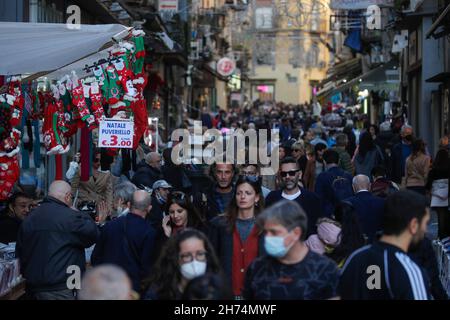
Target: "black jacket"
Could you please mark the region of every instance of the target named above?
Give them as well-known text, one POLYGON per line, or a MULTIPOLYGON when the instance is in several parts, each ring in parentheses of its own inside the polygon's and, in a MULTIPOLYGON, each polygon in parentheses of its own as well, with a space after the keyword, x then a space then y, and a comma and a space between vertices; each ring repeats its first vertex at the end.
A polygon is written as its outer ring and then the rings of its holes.
POLYGON ((17 241, 17 237, 18 231, 22 222, 23 221, 16 217, 12 217, 8 215, 8 208, 7 208, 2 212, 0 214, 0 243, 7 244, 11 242, 15 242, 17 241))
POLYGON ((27 281, 27 290, 34 292, 50 291, 67 289, 66 281, 71 274, 66 272, 68 267, 74 265, 78 266, 82 272, 85 268, 85 249, 93 245, 97 240, 99 233, 97 226, 88 214, 72 209, 59 200, 47 197, 41 205, 29 214, 20 227, 16 247, 16 256, 20 261, 22 273, 27 281))
POLYGON ((402 142, 395 144, 392 149, 391 157, 391 161, 390 170, 391 168, 390 176, 391 180, 398 184, 400 184, 404 175, 404 170, 402 170, 402 166, 404 169, 405 165, 405 164, 402 165, 403 159, 402 142))
POLYGON ((151 227, 145 219, 135 214, 129 212, 126 216, 120 217, 106 224, 102 229, 100 238, 93 252, 91 260, 93 265, 97 265, 107 263, 115 264, 123 268, 127 273, 132 281, 134 290, 140 292, 141 288, 141 281, 146 278, 149 274, 155 259, 154 245, 155 241, 156 233, 155 229, 151 227))
POLYGON ((147 187, 152 188, 154 182, 163 178, 162 172, 159 169, 152 167, 145 162, 145 160, 143 160, 138 164, 138 168, 134 175, 132 179, 132 183, 136 185, 137 188, 143 189, 143 185, 147 187))

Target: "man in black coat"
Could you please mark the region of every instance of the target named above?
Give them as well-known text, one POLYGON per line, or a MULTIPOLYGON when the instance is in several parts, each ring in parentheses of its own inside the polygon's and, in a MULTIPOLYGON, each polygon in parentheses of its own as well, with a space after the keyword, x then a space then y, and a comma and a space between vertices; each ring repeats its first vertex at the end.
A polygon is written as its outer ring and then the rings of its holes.
POLYGON ((131 182, 141 189, 145 189, 143 187, 152 188, 154 182, 158 180, 163 179, 163 176, 161 170, 161 156, 156 152, 151 152, 146 154, 145 158, 138 164, 138 168, 134 175, 131 182))
POLYGON ((68 288, 67 280, 73 273, 74 266, 80 272, 84 272, 86 262, 84 249, 93 245, 98 238, 98 229, 95 223, 88 214, 71 209, 72 197, 70 185, 64 181, 56 180, 50 186, 48 196, 41 205, 30 213, 20 226, 16 247, 16 255, 19 259, 22 273, 27 281, 27 293, 37 300, 65 300, 74 299, 74 292, 72 288, 68 288))
POLYGON ((402 179, 405 174, 405 166, 407 157, 411 154, 411 147, 413 139, 413 131, 411 126, 404 125, 401 130, 401 142, 394 145, 392 149, 391 160, 390 168, 391 168, 390 176, 391 180, 398 184, 402 184, 402 179))
POLYGON ((106 264, 114 264, 120 266, 125 270, 132 281, 134 290, 140 293, 142 280, 149 276, 155 257, 154 247, 155 243, 156 231, 145 219, 148 213, 151 209, 151 196, 145 191, 139 190, 134 193, 132 200, 130 212, 126 215, 118 218, 108 223, 102 228, 101 235, 94 249, 91 260, 93 265, 106 264))

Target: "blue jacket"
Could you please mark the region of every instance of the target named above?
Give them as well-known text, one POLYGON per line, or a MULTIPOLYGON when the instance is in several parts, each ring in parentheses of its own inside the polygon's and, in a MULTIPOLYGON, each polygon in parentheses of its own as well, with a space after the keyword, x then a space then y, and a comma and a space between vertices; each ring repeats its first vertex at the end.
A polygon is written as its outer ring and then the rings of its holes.
MULTIPOLYGON (((314 193, 300 187, 301 192, 300 196, 294 200, 302 207, 306 214, 308 219, 307 233, 307 237, 312 234, 316 234, 316 225, 317 219, 323 216, 323 213, 321 203, 319 197, 314 193)), ((277 190, 269 193, 265 200, 265 207, 267 208, 275 203, 284 199, 282 196, 282 190, 277 190)))
POLYGON ((333 182, 337 176, 341 176, 348 179, 351 186, 352 183, 352 177, 350 174, 338 167, 333 167, 324 172, 320 173, 316 179, 315 189, 315 193, 318 195, 322 202, 324 216, 329 217, 334 216, 335 203, 336 205, 335 193, 332 187, 333 182))
POLYGON ((91 260, 93 265, 97 265, 107 263, 115 264, 123 268, 127 273, 132 281, 134 290, 141 292, 141 281, 149 275, 153 263, 155 259, 154 254, 154 247, 156 232, 144 218, 130 212, 126 216, 120 217, 106 224, 103 228, 99 239, 94 249, 91 260))
POLYGON ((371 243, 375 237, 376 233, 382 229, 382 220, 384 209, 384 204, 385 200, 379 197, 373 195, 367 191, 362 191, 357 193, 352 197, 345 200, 350 202, 355 208, 363 233, 368 237, 368 241, 371 243))

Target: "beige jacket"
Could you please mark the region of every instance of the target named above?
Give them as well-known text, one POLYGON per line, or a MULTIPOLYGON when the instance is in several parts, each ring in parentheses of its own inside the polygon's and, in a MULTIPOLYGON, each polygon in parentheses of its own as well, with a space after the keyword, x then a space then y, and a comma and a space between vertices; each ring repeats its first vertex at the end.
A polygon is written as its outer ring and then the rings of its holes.
POLYGON ((423 153, 413 159, 410 155, 406 160, 405 169, 405 173, 406 187, 425 186, 427 181, 428 174, 430 169, 430 157, 424 154, 423 153))
POLYGON ((77 203, 85 201, 94 201, 98 204, 101 200, 106 201, 106 203, 110 212, 112 210, 113 192, 113 180, 110 172, 99 172, 98 176, 95 181, 92 175, 88 181, 82 182, 80 180, 80 171, 79 169, 73 178, 71 183, 72 187, 72 194, 75 196, 77 189, 79 190, 78 195, 78 199, 77 203))

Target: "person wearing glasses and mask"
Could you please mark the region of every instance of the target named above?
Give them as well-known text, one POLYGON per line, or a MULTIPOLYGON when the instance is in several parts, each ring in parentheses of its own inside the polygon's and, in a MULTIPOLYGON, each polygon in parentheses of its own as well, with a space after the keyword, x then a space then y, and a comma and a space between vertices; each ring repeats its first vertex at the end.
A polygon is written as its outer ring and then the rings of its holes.
POLYGON ((255 222, 257 216, 263 208, 263 204, 264 200, 262 195, 260 182, 253 177, 245 176, 241 176, 236 183, 235 195, 232 199, 225 215, 219 216, 211 220, 211 226, 209 230, 209 237, 214 247, 224 269, 225 274, 232 285, 233 293, 236 299, 241 299, 241 294, 244 282, 244 278, 245 272, 249 264, 258 256, 264 253, 262 238, 260 231, 255 222))
POLYGON ((307 232, 307 216, 297 202, 283 200, 262 212, 257 219, 257 223, 264 228, 264 247, 267 254, 258 258, 249 266, 245 278, 243 296, 245 300, 313 300, 338 299, 339 272, 336 264, 330 259, 311 251, 304 242, 307 232))
MULTIPOLYGON (((81 181, 81 170, 79 165, 77 165, 77 169, 71 181, 73 195, 77 195, 77 203, 89 202, 93 202, 97 205, 106 206, 107 212, 112 212, 113 206, 113 181, 110 171, 101 171, 101 153, 99 149, 94 151, 92 162, 92 174, 87 181, 81 181)), ((76 160, 80 160, 78 156, 76 160)))
POLYGON ((304 188, 299 187, 299 182, 302 177, 302 172, 297 161, 293 157, 289 157, 280 162, 279 178, 281 182, 281 189, 270 192, 268 196, 266 197, 265 202, 267 208, 276 203, 284 199, 297 202, 301 206, 308 216, 308 236, 316 232, 316 220, 322 216, 322 206, 319 197, 314 193, 304 188))
POLYGON ((17 238, 17 234, 20 226, 23 220, 27 217, 33 206, 33 196, 22 192, 15 192, 8 200, 8 204, 6 208, 0 213, 0 243, 7 244, 11 242, 16 242, 17 238))
POLYGON ((149 300, 180 300, 190 280, 211 273, 221 276, 222 272, 217 258, 213 248, 207 237, 200 231, 191 228, 187 228, 179 232, 169 239, 163 248, 162 252, 157 261, 151 276, 146 281, 144 299, 149 300))
MULTIPOLYGON (((245 164, 241 166, 240 170, 240 174, 256 181, 260 181, 263 179, 260 175, 260 169, 259 165, 255 164, 245 164)), ((265 186, 261 185, 261 190, 264 197, 265 199, 271 190, 265 186)))

